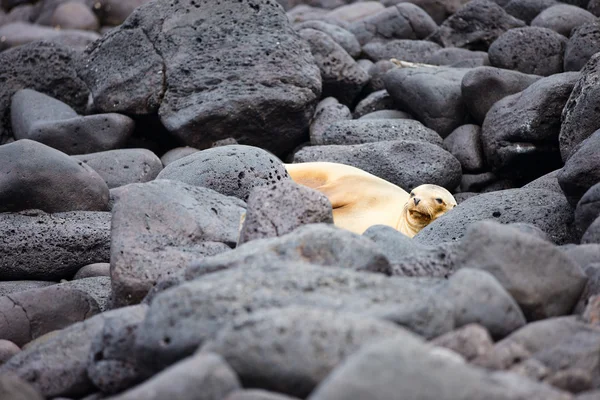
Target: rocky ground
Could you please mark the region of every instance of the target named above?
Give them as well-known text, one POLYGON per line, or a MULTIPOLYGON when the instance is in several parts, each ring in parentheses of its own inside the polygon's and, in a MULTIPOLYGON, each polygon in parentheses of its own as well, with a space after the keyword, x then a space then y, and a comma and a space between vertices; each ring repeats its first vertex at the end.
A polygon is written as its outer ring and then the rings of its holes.
POLYGON ((600 400, 600 52, 600 0, 388 0, 355 2, 346 0, 46 0, 0 0, 0 399, 126 399, 275 400, 279 399, 600 400), (336 161, 356 166, 408 189, 429 182, 451 189, 460 204, 411 239, 388 227, 374 226, 361 236, 333 227, 330 202, 322 195, 290 181, 282 162, 336 161))

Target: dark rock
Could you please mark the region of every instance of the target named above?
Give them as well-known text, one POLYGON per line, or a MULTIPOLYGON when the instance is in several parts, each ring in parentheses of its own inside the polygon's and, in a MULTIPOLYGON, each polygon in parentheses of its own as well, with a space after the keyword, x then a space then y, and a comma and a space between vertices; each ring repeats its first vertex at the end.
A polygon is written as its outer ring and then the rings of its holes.
POLYGON ((362 46, 375 39, 381 39, 385 40, 394 39, 424 39, 437 29, 437 25, 429 15, 424 10, 419 7, 409 3, 400 3, 352 23, 349 28, 354 34, 362 46))
POLYGON ((523 21, 529 25, 533 19, 537 16, 544 10, 557 4, 559 4, 557 0, 508 0, 507 4, 503 6, 506 12, 515 17, 523 21))
POLYGON ((491 44, 506 31, 525 26, 524 22, 511 16, 498 5, 490 0, 473 0, 461 7, 457 12, 442 23, 437 31, 427 39, 437 42, 444 47, 453 47, 464 48, 472 50, 486 51, 491 44))
POLYGON ((564 195, 547 190, 531 189, 511 189, 492 193, 487 193, 472 197, 462 202, 450 212, 445 214, 419 232, 413 239, 424 244, 436 244, 448 241, 456 241, 461 239, 465 234, 467 227, 473 222, 490 219, 503 223, 524 222, 533 224, 549 235, 551 241, 557 244, 571 243, 574 239, 572 224, 573 220, 573 212, 564 195))
POLYGON ((551 76, 537 81, 521 92, 506 97, 494 104, 487 114, 482 127, 481 137, 487 165, 498 176, 515 179, 532 179, 562 167, 558 142, 558 136, 560 131, 562 111, 580 74, 571 72, 551 76))
POLYGON ((395 276, 418 277, 449 277, 454 271, 453 255, 454 245, 443 244, 430 246, 422 245, 391 227, 382 225, 377 225, 371 227, 364 232, 363 235, 374 242, 388 259, 391 265, 391 273, 395 276))
POLYGON ((598 17, 599 15, 600 17, 600 1, 598 0, 589 0, 587 8, 588 12, 589 11, 594 15, 598 17))
POLYGON ((396 110, 389 110, 383 109, 366 114, 359 118, 359 120, 396 120, 400 119, 405 120, 412 119, 412 116, 405 112, 396 110))
POLYGON ((24 87, 41 92, 66 103, 80 113, 84 111, 88 101, 89 91, 84 83, 77 74, 75 67, 76 53, 63 46, 46 42, 36 42, 0 53, 0 63, 3 67, 0 71, 0 81, 3 82, 0 88, 0 144, 6 143, 12 136, 10 124, 10 104, 13 94, 24 87), (33 64, 30 60, 36 60, 33 64))
POLYGON ((221 355, 238 375, 243 386, 266 389, 302 398, 306 397, 337 365, 364 345, 399 335, 413 335, 391 322, 333 311, 298 307, 290 307, 259 312, 241 318, 221 329, 214 339, 208 341, 202 346, 201 351, 214 352, 221 355))
POLYGON ((229 395, 223 400, 298 400, 300 399, 290 397, 279 393, 275 393, 259 389, 249 389, 247 390, 242 390, 236 391, 229 395))
POLYGON ((49 214, 37 211, 27 211, 19 213, 6 213, 0 214, 0 248, 0 264, 2 279, 9 280, 31 279, 48 280, 57 280, 73 276, 81 267, 94 262, 108 262, 110 255, 110 233, 111 215, 105 212, 73 212, 49 214))
POLYGON ((567 37, 570 37, 572 30, 584 24, 593 22, 597 19, 593 14, 579 7, 567 4, 557 4, 544 10, 535 18, 531 22, 531 26, 547 28, 555 31, 567 37))
POLYGON ((459 354, 469 361, 487 353, 493 348, 493 341, 488 331, 478 323, 469 324, 436 338, 431 341, 433 345, 447 348, 459 354))
POLYGON ((554 387, 567 392, 576 393, 584 392, 593 388, 591 372, 580 368, 570 368, 568 369, 558 371, 544 380, 544 382, 554 387))
POLYGON ((76 322, 82 321, 102 311, 98 303, 90 294, 77 288, 63 284, 9 294, 0 298, 0 313, 5 316, 0 325, 0 337, 7 339, 21 346, 49 332, 67 327, 76 322))
POLYGON ((95 263, 93 264, 89 264, 83 267, 77 271, 73 278, 74 280, 101 276, 110 277, 110 263, 95 263))
POLYGON ((0 398, 8 400, 42 400, 44 399, 38 391, 22 379, 14 375, 5 374, 0 376, 0 398))
POLYGON ((481 60, 482 65, 489 64, 487 53, 480 51, 475 51, 459 48, 446 48, 439 50, 430 56, 425 62, 426 64, 439 65, 441 66, 446 65, 453 65, 460 62, 471 60, 481 60))
POLYGON ((460 192, 454 194, 455 199, 457 202, 459 204, 470 198, 478 195, 480 193, 470 192, 460 192))
POLYGON ((600 183, 591 187, 578 202, 575 211, 575 225, 578 233, 583 234, 588 228, 600 215, 600 183))
POLYGON ((449 153, 437 145, 419 141, 387 141, 353 145, 338 145, 312 146, 301 149, 294 156, 294 163, 320 161, 335 162, 354 166, 388 181, 408 191, 422 184, 435 184, 452 190, 460 183, 461 171, 460 162, 449 153), (426 164, 423 160, 427 160, 426 164))
POLYGON ((0 26, 0 36, 5 39, 0 43, 0 50, 5 50, 10 48, 24 45, 33 42, 38 42, 55 43, 66 47, 76 52, 82 52, 87 46, 100 38, 99 33, 76 29, 71 29, 57 30, 53 28, 29 23, 30 22, 13 22, 0 26))
POLYGON ((476 125, 462 125, 454 130, 451 134, 444 139, 444 146, 454 157, 458 159, 461 164, 463 171, 474 172, 479 172, 485 167, 485 163, 481 141, 481 128, 476 125))
POLYGON ((352 57, 346 52, 342 46, 335 42, 331 36, 318 30, 307 28, 299 30, 298 34, 309 44, 316 63, 320 70, 322 82, 322 96, 326 97, 330 96, 334 97, 344 104, 348 105, 353 104, 355 99, 369 80, 369 76, 367 72, 359 66, 352 57))
POLYGON ((205 149, 215 140, 231 137, 245 144, 262 146, 279 154, 285 154, 301 142, 321 89, 319 71, 306 43, 293 30, 284 11, 276 1, 198 0, 172 1, 151 1, 137 8, 123 24, 109 32, 86 51, 80 74, 91 89, 97 110, 135 114, 158 114, 165 128, 184 144, 205 149))
POLYGON ((352 119, 352 114, 347 106, 339 103, 334 97, 327 97, 318 104, 309 129, 310 137, 322 135, 322 132, 327 129, 329 125, 339 121, 349 120, 352 119))
POLYGON ((466 1, 464 0, 381 0, 381 2, 387 6, 395 4, 408 2, 417 5, 429 14, 437 24, 440 24, 457 11, 466 1))
POLYGON ((18 211, 28 209, 39 209, 49 212, 74 211, 78 210, 97 211, 102 211, 107 209, 109 197, 108 187, 104 181, 96 172, 86 165, 73 159, 61 152, 38 142, 25 139, 0 146, 0 212, 7 211, 18 211))
POLYGON ((51 19, 51 25, 54 27, 58 27, 61 29, 76 29, 93 31, 97 31, 100 26, 98 19, 89 6, 88 6, 82 2, 72 1, 68 1, 61 4, 55 9, 51 19))
POLYGON ((558 73, 563 72, 564 53, 567 41, 565 37, 558 33, 547 28, 535 27, 525 27, 510 30, 503 34, 490 46, 488 54, 491 66, 514 70, 529 74, 547 76, 558 73))
POLYGON ((465 400, 479 398, 506 400, 512 399, 565 400, 569 398, 548 386, 504 372, 492 372, 458 361, 448 354, 440 353, 440 349, 412 338, 398 337, 365 346, 349 357, 318 386, 308 399, 313 400, 331 400, 355 398, 367 398, 376 400, 392 398, 395 393, 402 393, 403 398, 422 398, 441 400, 465 400))
POLYGON ((594 295, 585 301, 585 307, 582 316, 583 321, 593 325, 600 325, 600 295, 594 295))
POLYGON ((421 141, 430 143, 441 146, 443 142, 440 136, 434 131, 426 127, 418 121, 409 119, 401 120, 345 120, 332 123, 318 135, 311 135, 311 143, 317 145, 348 145, 368 143, 372 142, 406 140, 413 141, 421 141))
POLYGON ((548 190, 553 191, 557 193, 564 194, 558 182, 558 175, 561 169, 557 169, 538 178, 521 187, 524 189, 533 189, 548 190))
POLYGON ((132 307, 129 313, 107 317, 102 328, 92 340, 88 358, 87 375, 96 387, 104 393, 111 394, 123 391, 139 383, 145 378, 147 373, 142 366, 137 363, 134 355, 131 350, 135 342, 138 327, 145 317, 147 312, 147 305, 132 307))
POLYGON ((285 168, 280 160, 268 152, 256 147, 240 145, 229 145, 201 151, 171 163, 158 174, 157 179, 167 179, 180 181, 190 185, 206 187, 227 196, 234 196, 246 201, 252 188, 259 186, 269 186, 277 184, 281 180, 289 179, 285 168))
POLYGON ((141 384, 113 397, 114 400, 136 400, 140 399, 159 400, 170 398, 176 398, 182 400, 220 400, 224 398, 230 393, 241 388, 238 378, 229 365, 219 355, 208 353, 198 353, 183 360, 173 365, 141 384), (199 393, 198 388, 202 388, 199 393))
POLYGON ((466 105, 469 112, 479 124, 483 123, 486 115, 493 105, 498 101, 508 96, 522 91, 541 78, 540 76, 530 75, 524 74, 517 71, 513 71, 492 67, 479 67, 467 72, 464 76, 461 82, 462 99, 466 105))
POLYGON ((85 163, 98 173, 104 180, 110 189, 126 185, 132 183, 142 183, 154 180, 163 168, 162 162, 151 150, 141 149, 126 149, 112 150, 76 156, 74 158, 85 163))
POLYGON ((584 288, 587 278, 580 266, 567 257, 553 244, 492 221, 482 221, 470 226, 464 238, 458 246, 455 263, 460 268, 477 268, 488 272, 495 276, 502 285, 515 299, 529 320, 535 320, 568 314, 572 311, 584 288))
POLYGON ((395 39, 386 41, 380 40, 375 40, 370 42, 363 46, 363 53, 370 59, 374 61, 387 60, 394 58, 404 61, 415 62, 423 62, 429 57, 437 51, 441 49, 440 45, 429 41, 423 40, 395 39))
POLYGON ((354 111, 353 116, 358 119, 367 114, 377 111, 387 109, 396 109, 394 101, 386 90, 383 89, 378 91, 371 93, 358 103, 354 111))
POLYGON ((257 268, 265 264, 296 263, 308 263, 314 265, 329 266, 366 272, 367 271, 386 274, 390 274, 390 265, 382 251, 370 241, 352 232, 327 224, 312 224, 297 228, 292 232, 277 238, 263 239, 258 239, 237 248, 233 251, 191 263, 185 273, 186 279, 191 280, 206 274, 225 269, 238 268, 243 269, 252 267, 257 268))
POLYGON ((103 114, 84 116, 80 116, 69 106, 42 93, 27 89, 17 91, 12 98, 11 109, 11 117, 14 139, 31 139, 49 146, 68 154, 80 154, 110 150, 124 146, 134 128, 134 121, 129 117, 118 114, 103 114))
POLYGON ((237 241, 241 217, 244 211, 245 203, 237 198, 224 196, 210 189, 191 186, 180 182, 160 179, 152 182, 124 186, 115 191, 116 200, 112 210, 111 243, 111 271, 114 306, 122 306, 139 302, 160 277, 168 275, 184 267, 191 260, 220 253, 234 247, 237 241))
POLYGON ((590 136, 600 128, 600 121, 594 117, 596 110, 600 110, 600 86, 597 84, 600 72, 600 54, 596 54, 587 62, 581 72, 581 76, 575 86, 563 110, 561 131, 559 137, 560 150, 563 161, 567 161, 576 146, 590 136))
POLYGON ((600 217, 590 224, 590 225, 584 233, 581 239, 581 244, 600 244, 600 217))
POLYGON ((574 147, 568 159, 558 175, 558 180, 561 187, 572 206, 575 206, 587 191, 593 186, 600 181, 600 130, 594 133, 589 137, 578 144, 574 147))
POLYGON ((466 122, 467 116, 467 110, 462 98, 461 85, 463 78, 470 69, 463 69, 444 67, 421 67, 419 68, 396 68, 387 73, 384 80, 386 88, 396 103, 403 109, 414 115, 426 126, 437 132, 444 138, 455 129, 466 122))
POLYGON ((34 6, 31 4, 22 4, 13 8, 6 14, 1 22, 4 24, 15 22, 32 22, 34 11, 34 6))
POLYGON ((353 33, 341 27, 322 21, 313 20, 304 22, 303 22, 294 26, 297 31, 304 29, 314 29, 327 34, 353 58, 359 58, 361 51, 361 46, 357 39, 353 33))
POLYGON ((4 281, 0 282, 0 296, 4 296, 19 292, 28 290, 41 288, 56 284, 56 282, 43 281, 25 280, 21 280, 17 281, 4 281))
POLYGON ((391 69, 397 66, 388 59, 384 59, 375 62, 367 70, 371 78, 369 82, 365 87, 363 91, 367 93, 377 92, 385 89, 384 82, 383 80, 386 73, 391 69))
POLYGON ((116 316, 127 319, 129 315, 135 315, 139 306, 134 306, 102 313, 84 321, 75 324, 60 331, 48 340, 39 342, 23 350, 0 367, 0 376, 9 373, 14 373, 40 391, 45 398, 51 398, 65 396, 78 398, 94 391, 94 387, 87 375, 87 366, 92 340, 101 332, 106 319, 116 316))
POLYGON ((317 191, 290 181, 284 181, 277 185, 270 187, 257 187, 251 191, 247 204, 247 210, 240 233, 238 244, 258 239, 281 236, 291 232, 301 226, 316 223, 333 223, 332 207, 330 202, 325 195, 317 191))
POLYGON ((464 173, 461 180, 460 187, 460 191, 473 192, 487 192, 489 187, 497 184, 500 182, 498 178, 494 173, 490 172, 482 172, 484 173, 472 174, 464 173))
POLYGON ((14 343, 8 340, 0 339, 0 365, 4 364, 8 360, 21 351, 21 349, 14 343))
POLYGON ((565 49, 564 60, 564 71, 580 71, 595 53, 600 52, 600 23, 596 22, 584 24, 576 28, 574 28, 568 41, 565 49))
POLYGON ((235 268, 207 274, 198 279, 180 285, 160 293, 153 298, 146 318, 138 331, 135 348, 135 352, 145 365, 159 369, 191 353, 200 345, 219 331, 234 316, 240 316, 268 308, 280 308, 295 305, 323 309, 346 311, 390 320, 426 337, 435 337, 454 329, 454 315, 451 304, 435 294, 444 280, 388 277, 382 275, 355 271, 344 268, 330 268, 291 262, 273 262, 250 268, 235 268), (181 307, 182 303, 190 306, 181 307))
POLYGON ((172 149, 168 151, 162 155, 161 160, 164 167, 171 163, 182 158, 200 151, 201 150, 188 146, 180 147, 172 149))

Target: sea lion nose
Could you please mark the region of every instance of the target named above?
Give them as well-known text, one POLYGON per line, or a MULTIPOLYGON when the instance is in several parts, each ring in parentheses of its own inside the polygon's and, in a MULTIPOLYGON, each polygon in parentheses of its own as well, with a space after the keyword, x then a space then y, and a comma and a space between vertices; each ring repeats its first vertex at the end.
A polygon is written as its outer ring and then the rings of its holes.
POLYGON ((414 200, 415 205, 418 205, 420 201, 420 199, 415 197, 414 200))

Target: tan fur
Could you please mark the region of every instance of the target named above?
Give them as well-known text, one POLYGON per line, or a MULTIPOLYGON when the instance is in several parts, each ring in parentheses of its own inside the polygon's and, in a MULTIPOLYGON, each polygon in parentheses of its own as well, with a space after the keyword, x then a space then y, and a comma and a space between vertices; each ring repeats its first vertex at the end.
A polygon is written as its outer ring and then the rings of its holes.
POLYGON ((416 188, 410 193, 391 183, 357 168, 342 164, 325 162, 311 162, 295 164, 285 164, 288 173, 295 182, 319 191, 326 195, 332 204, 334 221, 336 226, 361 234, 371 226, 380 224, 390 226, 411 237, 430 223, 456 205, 454 197, 444 188, 434 185, 422 185, 416 188), (442 205, 435 200, 440 198, 442 205))

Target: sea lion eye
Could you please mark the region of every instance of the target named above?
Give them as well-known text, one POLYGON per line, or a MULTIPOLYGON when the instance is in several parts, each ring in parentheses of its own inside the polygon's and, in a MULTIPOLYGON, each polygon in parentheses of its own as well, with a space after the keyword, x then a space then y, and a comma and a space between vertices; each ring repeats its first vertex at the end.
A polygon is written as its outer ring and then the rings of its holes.
POLYGON ((414 197, 414 193, 412 191, 410 194, 410 197, 414 197))
POLYGON ((440 198, 436 198, 435 201, 439 204, 443 204, 443 200, 440 198))

